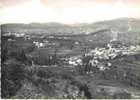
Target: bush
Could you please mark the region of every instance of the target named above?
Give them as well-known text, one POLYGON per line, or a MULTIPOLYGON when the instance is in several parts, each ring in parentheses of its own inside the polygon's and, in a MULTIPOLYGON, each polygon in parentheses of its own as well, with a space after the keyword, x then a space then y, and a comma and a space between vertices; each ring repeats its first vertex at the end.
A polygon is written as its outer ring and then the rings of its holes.
POLYGON ((45 75, 47 75, 45 71, 41 70, 40 69, 37 73, 37 77, 38 76, 42 78, 47 76, 45 75))
POLYGON ((116 99, 131 99, 131 94, 129 93, 123 92, 125 93, 117 93, 113 95, 113 98, 116 99))
POLYGON ((38 76, 42 78, 50 78, 58 75, 52 71, 48 69, 47 70, 42 68, 39 68, 37 71, 37 76, 38 76))

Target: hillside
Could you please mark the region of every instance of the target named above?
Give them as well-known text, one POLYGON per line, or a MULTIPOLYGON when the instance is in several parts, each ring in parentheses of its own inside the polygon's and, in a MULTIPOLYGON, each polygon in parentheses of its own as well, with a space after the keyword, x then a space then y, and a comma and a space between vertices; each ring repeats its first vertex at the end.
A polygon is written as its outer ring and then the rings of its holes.
POLYGON ((87 23, 74 25, 69 25, 57 23, 39 23, 21 24, 4 24, 0 27, 2 27, 2 33, 9 32, 29 33, 36 34, 42 34, 49 35, 47 34, 55 35, 53 34, 61 35, 86 34, 90 36, 93 35, 92 39, 93 38, 94 40, 94 36, 96 39, 95 32, 97 36, 101 37, 99 33, 105 33, 101 31, 104 30, 106 30, 105 35, 112 38, 111 40, 113 39, 121 41, 125 43, 135 44, 139 44, 140 42, 140 19, 128 18, 122 18, 118 19, 99 22, 88 24, 87 23))
POLYGON ((20 24, 6 24, 2 25, 1 46, 1 68, 2 72, 1 95, 2 98, 23 99, 63 99, 105 99, 140 99, 140 28, 139 30, 140 22, 138 19, 134 19, 122 18, 124 19, 119 19, 88 24, 87 23, 83 24, 67 25, 56 23, 48 23, 40 24, 42 23, 20 24))
POLYGON ((37 23, 23 24, 19 24, 15 23, 11 24, 4 24, 2 25, 3 31, 16 31, 18 32, 21 28, 23 31, 28 30, 32 30, 32 31, 36 29, 40 30, 43 29, 41 30, 46 30, 46 32, 48 32, 52 30, 56 31, 57 32, 63 28, 63 31, 61 32, 65 32, 66 30, 70 30, 70 29, 74 31, 76 31, 76 30, 80 32, 83 31, 87 31, 92 32, 96 30, 105 29, 112 29, 113 31, 124 32, 132 31, 135 32, 140 32, 140 28, 139 27, 140 23, 140 19, 128 18, 119 18, 121 19, 117 19, 104 21, 93 23, 88 24, 86 23, 74 25, 69 25, 57 23, 37 23), (6 28, 3 28, 4 27, 6 28), (49 29, 50 28, 52 29, 49 29))

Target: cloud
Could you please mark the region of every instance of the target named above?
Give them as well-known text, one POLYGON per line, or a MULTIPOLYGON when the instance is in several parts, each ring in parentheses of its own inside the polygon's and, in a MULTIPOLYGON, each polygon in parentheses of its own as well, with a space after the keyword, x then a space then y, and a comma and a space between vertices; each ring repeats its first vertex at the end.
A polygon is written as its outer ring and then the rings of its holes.
POLYGON ((124 17, 135 17, 140 18, 140 8, 139 6, 140 0, 4 0, 2 1, 4 2, 0 1, 1 4, 0 5, 5 5, 4 9, 1 9, 0 7, 1 12, 0 13, 1 14, 0 19, 3 23, 10 22, 27 22, 25 23, 32 22, 49 22, 54 21, 52 22, 71 23, 91 22, 92 22, 117 18, 124 17), (5 3, 8 2, 10 3, 5 3))
POLYGON ((24 3, 24 2, 31 1, 29 0, 0 0, 0 7, 3 8, 11 6, 13 6, 24 3))

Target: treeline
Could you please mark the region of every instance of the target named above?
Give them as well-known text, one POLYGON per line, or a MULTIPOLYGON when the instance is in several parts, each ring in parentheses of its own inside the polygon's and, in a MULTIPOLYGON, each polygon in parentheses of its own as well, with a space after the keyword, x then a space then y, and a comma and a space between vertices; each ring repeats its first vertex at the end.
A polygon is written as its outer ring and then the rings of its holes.
POLYGON ((10 97, 15 95, 17 91, 21 88, 23 80, 24 80, 25 71, 24 68, 25 70, 25 65, 29 64, 28 63, 28 62, 24 49, 23 49, 15 44, 11 42, 8 41, 8 39, 13 39, 13 36, 5 37, 2 36, 1 54, 1 74, 2 76, 1 81, 2 85, 1 83, 2 88, 1 95, 2 98, 10 98, 10 97))

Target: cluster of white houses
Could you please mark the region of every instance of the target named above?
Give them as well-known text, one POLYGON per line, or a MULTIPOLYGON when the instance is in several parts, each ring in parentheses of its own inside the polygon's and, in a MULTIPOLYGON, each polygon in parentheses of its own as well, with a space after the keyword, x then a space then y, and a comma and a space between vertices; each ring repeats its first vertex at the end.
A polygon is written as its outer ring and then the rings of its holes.
MULTIPOLYGON (((91 67, 96 67, 101 71, 103 71, 107 69, 110 69, 112 65, 109 61, 109 59, 114 59, 119 56, 134 54, 138 49, 140 52, 140 47, 139 45, 126 47, 124 46, 123 46, 120 48, 113 48, 110 43, 109 45, 108 43, 107 47, 109 48, 96 48, 85 54, 85 56, 91 56, 91 58, 93 58, 88 61, 89 65, 93 66, 91 67), (107 62, 103 63, 104 62, 99 62, 102 60, 107 60, 107 62)), ((68 64, 75 66, 79 65, 83 65, 82 59, 83 58, 79 56, 76 56, 72 57, 68 58, 70 59, 66 59, 68 60, 68 64)))

